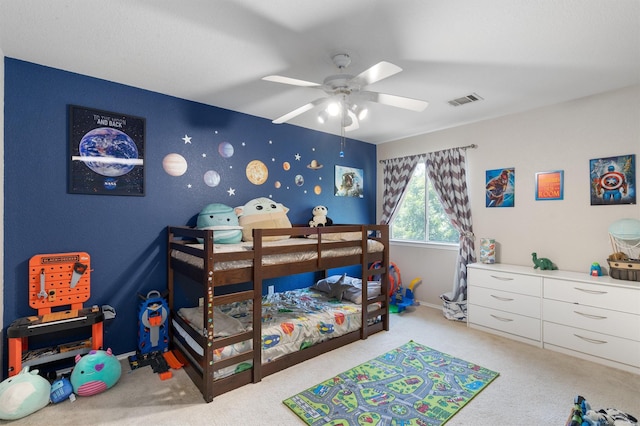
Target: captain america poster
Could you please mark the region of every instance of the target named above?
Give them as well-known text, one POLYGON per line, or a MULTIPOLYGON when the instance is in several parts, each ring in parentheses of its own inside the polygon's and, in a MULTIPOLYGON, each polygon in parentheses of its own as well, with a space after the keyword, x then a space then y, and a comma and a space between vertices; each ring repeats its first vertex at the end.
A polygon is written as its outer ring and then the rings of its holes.
POLYGON ((636 204, 635 169, 635 154, 595 159, 590 160, 591 201, 591 205, 609 205, 636 204))

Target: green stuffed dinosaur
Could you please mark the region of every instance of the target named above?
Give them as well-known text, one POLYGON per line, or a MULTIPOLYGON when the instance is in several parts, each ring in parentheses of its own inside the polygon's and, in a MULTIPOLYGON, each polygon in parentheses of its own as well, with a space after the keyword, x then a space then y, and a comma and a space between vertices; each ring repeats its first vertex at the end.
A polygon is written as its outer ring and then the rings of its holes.
POLYGON ((533 252, 532 254, 532 258, 534 265, 534 269, 540 268, 542 270, 555 270, 559 269, 557 267, 550 259, 546 258, 537 258, 537 253, 533 252))

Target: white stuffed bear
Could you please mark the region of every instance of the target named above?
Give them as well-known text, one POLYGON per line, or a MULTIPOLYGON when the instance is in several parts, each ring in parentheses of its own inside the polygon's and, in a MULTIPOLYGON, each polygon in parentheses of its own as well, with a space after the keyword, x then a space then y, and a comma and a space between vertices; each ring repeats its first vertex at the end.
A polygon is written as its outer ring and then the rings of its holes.
POLYGON ((313 216, 309 222, 309 226, 312 227, 329 226, 333 224, 332 220, 327 216, 328 210, 325 206, 320 205, 313 208, 312 212, 313 216))

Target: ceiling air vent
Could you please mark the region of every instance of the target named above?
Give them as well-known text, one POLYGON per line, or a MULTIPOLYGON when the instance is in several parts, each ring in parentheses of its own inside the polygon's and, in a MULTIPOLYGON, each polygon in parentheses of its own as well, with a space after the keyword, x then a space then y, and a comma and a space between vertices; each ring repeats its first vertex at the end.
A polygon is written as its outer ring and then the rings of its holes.
POLYGON ((473 102, 482 100, 484 99, 475 93, 473 93, 468 95, 448 101, 449 104, 453 106, 459 106, 473 102))

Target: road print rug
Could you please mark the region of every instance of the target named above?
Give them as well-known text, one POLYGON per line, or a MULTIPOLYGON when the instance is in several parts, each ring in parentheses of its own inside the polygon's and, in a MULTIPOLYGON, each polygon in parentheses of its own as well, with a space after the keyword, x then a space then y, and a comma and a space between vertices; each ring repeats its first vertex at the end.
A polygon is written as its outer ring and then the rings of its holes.
POLYGON ((475 364, 456 358, 412 341, 305 390, 283 401, 293 412, 309 425, 351 425, 376 425, 419 426, 443 425, 458 411, 494 380, 500 374, 475 364))

